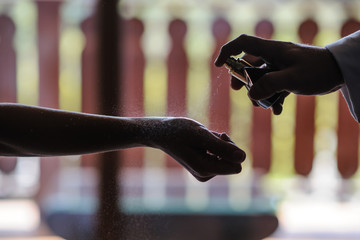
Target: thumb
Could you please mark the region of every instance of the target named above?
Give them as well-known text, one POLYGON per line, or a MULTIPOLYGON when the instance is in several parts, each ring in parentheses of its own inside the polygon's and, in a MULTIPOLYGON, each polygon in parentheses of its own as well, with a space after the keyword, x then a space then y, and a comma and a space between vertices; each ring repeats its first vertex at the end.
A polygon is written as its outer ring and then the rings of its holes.
POLYGON ((254 83, 253 84, 249 91, 249 95, 251 99, 258 101, 259 100, 266 99, 272 96, 277 93, 287 90, 288 80, 289 79, 286 75, 286 71, 275 71, 266 74, 260 78, 254 83))

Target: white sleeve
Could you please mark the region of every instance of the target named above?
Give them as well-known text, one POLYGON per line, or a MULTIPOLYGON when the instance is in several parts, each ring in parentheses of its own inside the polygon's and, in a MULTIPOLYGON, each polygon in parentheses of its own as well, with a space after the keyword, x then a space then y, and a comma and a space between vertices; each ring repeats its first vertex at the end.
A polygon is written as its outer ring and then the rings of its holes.
POLYGON ((331 52, 338 64, 343 76, 345 84, 341 89, 341 91, 346 101, 350 111, 353 116, 357 122, 360 122, 360 30, 354 33, 337 41, 326 46, 327 49, 331 52))

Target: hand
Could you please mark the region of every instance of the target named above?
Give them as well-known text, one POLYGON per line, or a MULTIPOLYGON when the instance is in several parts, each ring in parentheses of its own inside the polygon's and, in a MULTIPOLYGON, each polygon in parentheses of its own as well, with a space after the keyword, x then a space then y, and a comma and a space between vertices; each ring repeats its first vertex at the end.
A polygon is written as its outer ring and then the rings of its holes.
MULTIPOLYGON (((289 92, 283 91, 280 95, 278 99, 273 104, 270 108, 276 116, 282 113, 284 99, 289 95, 289 92)), ((241 58, 252 65, 252 66, 260 68, 266 67, 266 65, 262 59, 248 54, 244 54, 241 58)), ((231 75, 231 87, 235 90, 239 90, 245 85, 243 81, 241 81, 235 77, 231 75)), ((249 97, 249 99, 251 100, 253 105, 257 107, 259 106, 258 102, 254 100, 249 97)), ((249 96, 249 92, 248 91, 248 96, 249 96)))
MULTIPOLYGON (((252 59, 247 59, 257 67, 265 63, 278 70, 266 74, 257 81, 251 88, 249 92, 249 97, 255 101, 265 99, 277 93, 285 91, 303 95, 313 95, 326 94, 337 90, 343 86, 344 82, 341 72, 335 60, 330 52, 325 48, 272 40, 268 40, 243 34, 223 46, 220 51, 219 55, 214 64, 219 67, 223 65, 228 57, 245 52, 247 57, 252 59)), ((276 114, 280 114, 282 110, 282 106, 274 106, 272 111, 276 114)), ((238 83, 233 83, 236 80, 232 80, 232 88, 238 89, 242 87, 238 83)))
POLYGON ((202 182, 207 181, 217 175, 223 175, 239 173, 242 169, 241 164, 244 160, 246 156, 244 152, 233 143, 225 133, 220 134, 209 130, 201 124, 193 120, 185 118, 165 118, 154 125, 157 130, 156 136, 151 145, 162 150, 171 156, 183 166, 198 180, 202 182))

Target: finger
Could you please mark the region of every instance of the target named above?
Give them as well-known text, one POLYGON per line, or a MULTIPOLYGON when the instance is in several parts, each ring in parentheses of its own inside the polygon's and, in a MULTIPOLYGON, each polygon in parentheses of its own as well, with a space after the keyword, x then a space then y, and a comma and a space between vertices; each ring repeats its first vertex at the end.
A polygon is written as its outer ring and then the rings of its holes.
POLYGON ((254 107, 259 107, 259 105, 255 100, 251 100, 251 104, 252 103, 254 107))
POLYGON ((221 134, 220 138, 225 141, 227 141, 233 143, 233 142, 228 135, 224 132, 224 133, 221 134))
POLYGON ((182 157, 178 155, 171 153, 173 152, 168 152, 168 154, 172 157, 187 170, 190 174, 194 176, 198 181, 203 182, 207 181, 217 175, 213 173, 213 169, 210 169, 208 165, 209 161, 208 158, 214 158, 212 159, 217 160, 219 159, 215 156, 210 156, 205 152, 197 150, 191 149, 187 149, 181 153, 183 153, 182 157))
POLYGON ((255 67, 259 67, 263 65, 264 64, 265 64, 264 60, 260 57, 258 57, 248 54, 244 54, 244 56, 240 57, 249 63, 253 66, 255 67))
POLYGON ((189 164, 188 162, 180 161, 181 164, 198 180, 202 182, 207 181, 217 175, 223 175, 236 174, 241 172, 242 168, 240 163, 235 163, 224 161, 216 155, 209 153, 205 152, 193 151, 188 151, 186 159, 195 159, 189 164))
POLYGON ((231 143, 234 144, 234 143, 230 138, 225 132, 221 133, 216 132, 214 131, 210 131, 219 138, 223 140, 231 143))
POLYGON ((210 139, 209 139, 206 145, 207 151, 219 157, 220 158, 230 162, 242 162, 245 160, 246 156, 245 152, 239 148, 234 144, 232 142, 221 140, 223 139, 216 138, 212 138, 210 139))
MULTIPOLYGON (((241 162, 245 160, 246 156, 245 152, 234 144, 234 143, 227 141, 225 141, 221 139, 221 134, 219 138, 219 133, 214 132, 204 128, 205 131, 201 131, 199 136, 202 138, 198 139, 201 141, 202 149, 203 150, 219 157, 220 158, 225 159, 228 161, 237 162, 241 162)), ((199 142, 198 140, 196 144, 200 143, 199 142)))
MULTIPOLYGON (((193 170, 190 171, 195 178, 199 181, 201 182, 205 182, 211 179, 217 175, 218 175, 218 173, 214 171, 210 165, 209 166, 209 161, 218 161, 218 159, 216 156, 206 153, 204 155, 200 157, 201 159, 197 162, 199 163, 203 163, 200 165, 202 165, 201 169, 197 169, 197 171, 193 170)), ((221 134, 217 133, 215 133, 219 135, 221 134)))
POLYGON ((250 99, 254 107, 259 107, 259 104, 254 100, 250 99))
POLYGON ((263 76, 256 81, 250 89, 249 92, 249 97, 254 100, 256 101, 268 98, 272 96, 277 93, 284 91, 288 91, 291 87, 289 81, 289 75, 286 70, 281 70, 283 71, 276 71, 268 73, 263 76))
POLYGON ((201 177, 210 177, 216 175, 224 175, 235 174, 240 173, 242 169, 241 164, 242 163, 237 162, 237 163, 226 161, 218 156, 215 155, 210 153, 207 153, 203 156, 202 161, 206 163, 203 167, 203 169, 202 173, 199 172, 201 177))
POLYGON ((264 59, 270 59, 280 50, 281 46, 278 41, 264 39, 257 37, 243 34, 235 39, 227 43, 222 47, 216 60, 215 61, 215 66, 222 66, 225 62, 230 56, 237 55, 243 52, 250 54, 257 57, 261 57, 264 59))
POLYGON ((208 155, 206 161, 208 162, 206 170, 212 175, 214 174, 217 175, 223 175, 236 174, 241 172, 242 170, 242 168, 241 163, 237 163, 225 161, 216 157, 215 158, 209 154, 208 155))
POLYGON ((232 89, 236 90, 240 90, 244 85, 244 83, 238 79, 234 77, 231 77, 231 85, 232 89))
POLYGON ((221 133, 214 131, 209 131, 218 137, 220 138, 221 137, 221 133))
POLYGON ((274 115, 280 115, 283 109, 283 107, 282 103, 280 103, 276 102, 271 108, 274 115))
POLYGON ((214 176, 215 178, 215 175, 210 177, 204 177, 193 175, 197 180, 201 182, 205 182, 213 178, 214 176))
POLYGON ((220 133, 213 131, 209 131, 212 133, 217 137, 221 139, 221 133, 220 133))
POLYGON ((251 98, 249 92, 247 94, 252 103, 254 107, 259 107, 259 105, 256 101, 251 98))
POLYGON ((278 100, 276 101, 272 107, 272 112, 273 110, 274 115, 280 115, 282 113, 283 107, 283 105, 285 98, 291 93, 287 92, 283 92, 280 96, 278 100))

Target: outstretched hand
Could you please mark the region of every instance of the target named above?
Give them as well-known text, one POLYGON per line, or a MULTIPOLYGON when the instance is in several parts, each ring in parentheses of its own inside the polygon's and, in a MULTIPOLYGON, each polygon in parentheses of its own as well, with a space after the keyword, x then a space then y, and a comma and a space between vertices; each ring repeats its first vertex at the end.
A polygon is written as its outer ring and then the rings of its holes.
POLYGON ((151 145, 162 150, 171 156, 183 166, 198 180, 202 182, 207 181, 217 175, 226 175, 239 173, 242 169, 241 164, 245 159, 246 155, 241 149, 237 147, 225 133, 220 134, 209 130, 201 124, 193 120, 186 118, 165 118, 158 123, 156 128, 158 132, 151 145))
MULTIPOLYGON (((248 95, 255 105, 255 101, 266 99, 277 93, 286 92, 304 95, 315 95, 326 94, 338 90, 344 83, 341 71, 331 53, 325 48, 280 41, 268 40, 243 34, 223 46, 214 64, 219 67, 225 63, 226 59, 232 56, 238 55, 244 52, 246 60, 255 66, 260 66, 264 64, 270 65, 277 70, 266 74, 257 81, 251 88, 248 95)), ((282 104, 285 97, 272 107, 274 114, 280 114, 282 111, 282 104)), ((233 78, 231 85, 233 89, 239 89, 243 86, 239 81, 233 78)))

